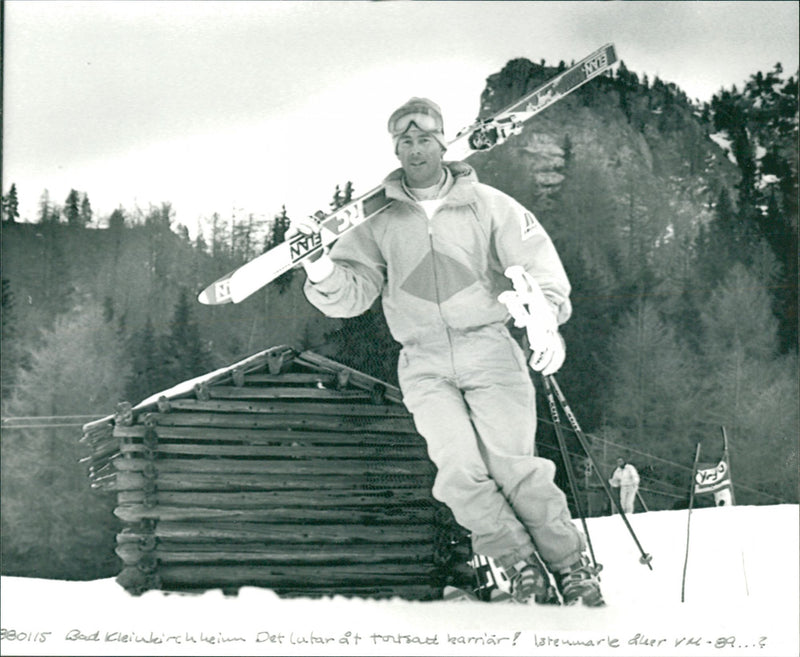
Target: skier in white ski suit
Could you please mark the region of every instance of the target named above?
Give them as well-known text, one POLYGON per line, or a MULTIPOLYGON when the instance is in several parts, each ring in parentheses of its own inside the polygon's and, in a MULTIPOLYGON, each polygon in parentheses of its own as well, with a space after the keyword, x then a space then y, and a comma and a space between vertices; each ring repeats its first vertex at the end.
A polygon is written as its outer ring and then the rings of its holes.
MULTIPOLYGON (((329 317, 353 317, 365 312, 380 294, 391 335, 403 346, 397 370, 403 398, 438 470, 433 489, 434 496, 448 505, 459 523, 471 531, 474 552, 494 558, 517 582, 516 598, 525 599, 541 593, 541 569, 534 584, 535 549, 553 573, 571 573, 583 592, 588 578, 600 596, 594 572, 586 573, 585 540, 571 519, 564 493, 554 483, 555 464, 533 454, 536 425, 535 393, 524 354, 507 329, 508 308, 497 300, 499 293, 512 287, 503 272, 511 265, 520 265, 538 282, 548 302, 550 317, 532 318, 556 327, 571 316, 570 284, 552 242, 534 215, 505 193, 478 182, 474 170, 463 162, 442 162, 445 146, 441 113, 431 100, 414 98, 391 115, 389 126, 402 167, 384 179, 387 196, 395 201, 379 215, 341 237, 326 255, 304 265, 307 275, 305 290, 308 300, 329 317)), ((539 370, 555 372, 564 360, 564 343, 556 329, 540 345, 532 345, 539 370)), ((312 217, 294 222, 289 230, 307 233, 318 230, 312 217)))
POLYGON ((609 482, 611 486, 620 488, 620 505, 624 513, 629 514, 633 514, 636 495, 638 491, 640 480, 638 472, 635 467, 620 456, 617 460, 617 467, 613 473, 609 482))

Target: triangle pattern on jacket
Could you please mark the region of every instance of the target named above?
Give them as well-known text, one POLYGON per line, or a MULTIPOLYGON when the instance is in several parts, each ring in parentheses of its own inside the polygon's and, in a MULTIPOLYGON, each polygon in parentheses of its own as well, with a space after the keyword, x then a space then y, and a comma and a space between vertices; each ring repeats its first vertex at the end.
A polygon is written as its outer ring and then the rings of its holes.
POLYGON ((478 281, 475 274, 464 265, 456 260, 435 250, 426 254, 425 256, 401 285, 402 290, 418 298, 436 303, 441 303, 478 281))

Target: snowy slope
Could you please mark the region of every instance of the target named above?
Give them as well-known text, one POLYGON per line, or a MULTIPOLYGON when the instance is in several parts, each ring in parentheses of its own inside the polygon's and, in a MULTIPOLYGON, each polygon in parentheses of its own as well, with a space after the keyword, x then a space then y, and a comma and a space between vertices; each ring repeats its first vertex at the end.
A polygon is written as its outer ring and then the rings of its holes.
POLYGON ((138 598, 131 597, 111 579, 89 582, 68 582, 19 578, 2 579, 2 655, 635 655, 736 655, 773 657, 799 654, 798 505, 694 509, 690 524, 687 510, 640 513, 629 518, 643 548, 653 556, 652 571, 639 562, 639 550, 619 517, 606 517, 587 520, 597 560, 604 565, 602 583, 608 606, 601 609, 525 606, 498 603, 377 601, 336 597, 320 600, 282 600, 270 591, 245 587, 238 596, 226 598, 218 591, 192 596, 151 591, 138 598), (681 602, 682 575, 686 548, 687 525, 690 530, 685 602, 681 602))

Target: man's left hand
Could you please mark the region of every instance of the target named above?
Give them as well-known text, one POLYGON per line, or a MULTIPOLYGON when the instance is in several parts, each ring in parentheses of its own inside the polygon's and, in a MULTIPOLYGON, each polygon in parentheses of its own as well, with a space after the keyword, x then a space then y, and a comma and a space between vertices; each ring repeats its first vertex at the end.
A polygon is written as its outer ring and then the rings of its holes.
POLYGON ((531 341, 531 347, 532 353, 529 362, 531 368, 535 371, 540 372, 544 376, 548 376, 556 373, 561 367, 565 361, 566 353, 565 343, 559 331, 547 331, 536 340, 536 345, 531 341))

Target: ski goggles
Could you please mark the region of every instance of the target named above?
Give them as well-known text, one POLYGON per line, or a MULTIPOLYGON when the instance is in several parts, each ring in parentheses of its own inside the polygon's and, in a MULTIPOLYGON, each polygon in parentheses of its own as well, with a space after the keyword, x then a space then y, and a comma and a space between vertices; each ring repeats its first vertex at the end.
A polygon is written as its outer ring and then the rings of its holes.
POLYGON ((390 118, 388 124, 388 130, 393 137, 397 137, 406 132, 412 123, 419 129, 425 132, 438 133, 443 133, 443 124, 440 116, 431 108, 425 105, 421 104, 412 108, 406 106, 395 112, 390 118))

